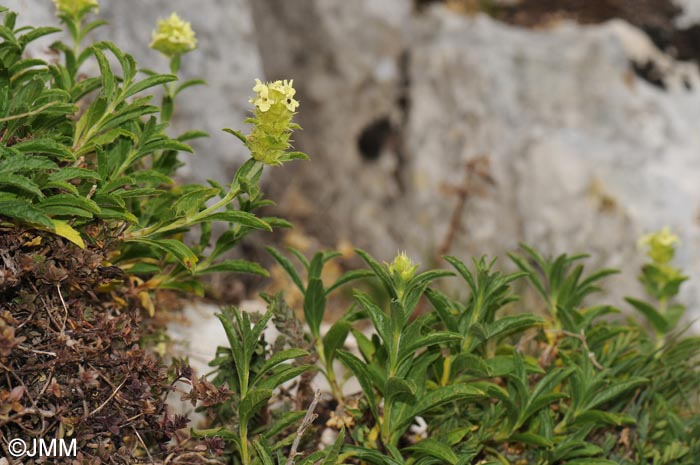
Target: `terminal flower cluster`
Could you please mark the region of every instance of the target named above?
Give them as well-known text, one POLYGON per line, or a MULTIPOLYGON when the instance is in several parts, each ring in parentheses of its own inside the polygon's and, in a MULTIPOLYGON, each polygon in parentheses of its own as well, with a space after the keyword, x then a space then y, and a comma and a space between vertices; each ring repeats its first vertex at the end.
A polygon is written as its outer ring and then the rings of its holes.
POLYGON ((190 23, 181 19, 176 13, 172 13, 167 19, 159 20, 157 24, 157 28, 153 31, 150 47, 166 56, 171 58, 188 52, 196 48, 197 42, 195 35, 190 23))
POLYGON ((419 265, 414 264, 405 252, 399 252, 392 263, 387 265, 388 270, 392 276, 397 277, 400 281, 407 282, 413 277, 419 265))
POLYGON ((671 261, 675 253, 675 247, 680 241, 678 236, 672 233, 668 227, 664 227, 662 230, 642 236, 639 241, 640 248, 647 248, 647 255, 655 262, 659 264, 665 264, 671 261))
POLYGON ((97 12, 99 8, 97 0, 53 0, 59 14, 65 14, 74 17, 80 17, 93 10, 97 12))
POLYGON ((293 129, 300 128, 291 121, 300 103, 294 99, 296 91, 293 86, 293 80, 276 81, 265 83, 256 78, 252 91, 257 95, 249 100, 254 106, 254 116, 246 121, 253 123, 253 130, 247 138, 247 144, 254 159, 269 165, 279 165, 284 161, 287 150, 291 148, 290 137, 293 129))

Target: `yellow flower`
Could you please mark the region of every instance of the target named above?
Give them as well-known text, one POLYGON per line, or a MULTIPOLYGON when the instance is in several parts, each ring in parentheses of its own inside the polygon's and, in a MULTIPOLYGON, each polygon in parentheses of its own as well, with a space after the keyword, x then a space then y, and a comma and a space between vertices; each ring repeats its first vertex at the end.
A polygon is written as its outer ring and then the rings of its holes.
POLYGON ((97 0, 53 0, 54 3, 58 11, 65 14, 76 17, 80 16, 94 9, 96 13, 99 8, 97 0))
POLYGON ((252 90, 256 95, 248 101, 255 106, 254 117, 247 121, 253 124, 253 131, 247 138, 247 145, 251 152, 254 159, 269 165, 279 165, 283 162, 289 160, 287 150, 291 148, 290 137, 293 129, 300 128, 292 122, 296 109, 299 105, 299 101, 294 100, 295 91, 292 80, 277 81, 265 83, 255 78, 255 85, 252 90))
POLYGON ((270 84, 270 87, 283 96, 281 100, 285 106, 289 111, 294 112, 300 103, 293 98, 296 92, 296 91, 293 87, 293 80, 289 80, 279 81, 279 80, 270 84))
POLYGON ((174 12, 167 19, 158 21, 157 29, 153 31, 150 47, 168 57, 172 57, 186 53, 196 48, 197 42, 195 35, 190 23, 183 20, 174 12))
POLYGON ((647 234, 641 237, 638 244, 640 248, 647 248, 647 255, 655 262, 661 264, 667 263, 674 257, 676 245, 680 243, 679 237, 671 232, 669 227, 664 227, 662 230, 654 233, 647 234))
POLYGON ((269 87, 265 84, 262 83, 259 79, 255 79, 256 84, 252 90, 257 93, 257 99, 250 99, 249 102, 254 104, 261 112, 267 112, 270 108, 276 101, 269 97, 269 87))
POLYGON ((387 265, 389 272, 394 276, 398 276, 401 280, 405 282, 411 279, 414 275, 419 265, 414 264, 405 252, 399 252, 392 263, 387 265))

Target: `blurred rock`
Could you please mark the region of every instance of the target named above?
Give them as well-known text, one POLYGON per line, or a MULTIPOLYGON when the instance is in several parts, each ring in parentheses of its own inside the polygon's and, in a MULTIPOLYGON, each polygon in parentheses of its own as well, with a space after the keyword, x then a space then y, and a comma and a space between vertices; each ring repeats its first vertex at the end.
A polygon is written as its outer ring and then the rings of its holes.
MULTIPOLYGON (((450 253, 466 258, 471 255, 503 255, 523 241, 547 253, 591 251, 590 267, 606 265, 622 269, 625 276, 609 279, 606 286, 615 302, 624 294, 640 294, 635 278, 643 256, 635 247, 638 235, 668 224, 684 238, 677 262, 696 280, 700 277, 698 212, 700 164, 700 133, 696 126, 700 116, 700 83, 695 65, 679 64, 658 50, 644 34, 620 19, 588 27, 565 22, 545 31, 512 27, 482 15, 466 17, 436 6, 413 18, 401 1, 387 3, 382 13, 356 3, 306 0, 293 3, 272 0, 252 3, 264 69, 271 78, 295 77, 301 100, 301 124, 307 129, 298 139, 298 146, 312 155, 313 163, 273 173, 274 186, 311 198, 317 207, 315 214, 299 216, 307 230, 326 237, 329 245, 343 237, 387 260, 399 249, 406 249, 426 266, 432 264, 436 252, 447 245, 450 253), (659 81, 654 85, 637 76, 631 62, 660 61, 659 81), (459 197, 466 190, 461 228, 449 240, 449 223, 459 197), (469 174, 466 163, 480 155, 490 159, 490 173, 469 174)), ((699 303, 700 287, 691 280, 684 297, 692 305, 699 303)))
MULTIPOLYGON (((253 80, 262 74, 247 0, 203 0, 196 2, 185 0, 153 0, 146 2, 136 1, 100 0, 100 11, 98 17, 109 21, 109 25, 96 31, 92 38, 112 41, 135 57, 139 65, 165 73, 169 72, 167 59, 148 47, 158 19, 163 19, 175 11, 184 19, 191 22, 198 38, 198 49, 182 57, 181 79, 205 78, 209 86, 199 86, 188 89, 178 96, 171 132, 174 136, 192 128, 210 132, 211 138, 192 141, 196 154, 182 157, 187 163, 180 173, 189 180, 201 182, 207 179, 229 182, 236 166, 248 156, 245 148, 233 137, 220 131, 225 127, 244 129, 243 121, 249 110, 248 98, 252 95, 253 80)), ((49 0, 11 0, 4 5, 19 12, 19 24, 45 25, 56 24, 54 4, 49 0)), ((55 35, 46 37, 32 52, 40 53, 59 37, 55 35)))

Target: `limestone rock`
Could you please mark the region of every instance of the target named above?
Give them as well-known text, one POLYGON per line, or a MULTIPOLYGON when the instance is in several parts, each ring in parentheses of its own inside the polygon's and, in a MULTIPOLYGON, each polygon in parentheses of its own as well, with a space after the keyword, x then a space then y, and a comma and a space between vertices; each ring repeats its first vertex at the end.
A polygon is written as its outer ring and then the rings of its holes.
MULTIPOLYGON (((279 0, 252 3, 264 69, 272 77, 294 77, 302 103, 302 125, 306 128, 297 145, 312 156, 312 164, 273 177, 274 184, 311 197, 317 207, 315 214, 301 218, 305 227, 334 241, 344 237, 386 259, 402 248, 428 266, 446 239, 459 188, 476 188, 476 179, 464 186, 466 162, 482 154, 489 159, 493 185, 481 186, 464 202, 463 229, 455 235, 449 252, 463 258, 479 254, 503 255, 523 241, 547 253, 587 251, 594 255, 588 265, 620 267, 625 275, 607 281, 612 300, 624 306, 620 296, 641 293, 634 279, 643 256, 635 247, 638 235, 669 224, 684 240, 677 263, 693 276, 700 271, 697 222, 700 131, 696 127, 700 114, 699 82, 696 65, 679 64, 655 48, 645 35, 620 19, 588 27, 565 22, 544 31, 512 27, 482 15, 467 18, 437 6, 416 17, 392 1, 383 14, 353 4, 351 13, 347 2, 307 0, 290 5, 279 0), (646 81, 634 74, 630 60, 659 60, 665 89, 646 81), (314 28, 300 28, 307 20, 314 28)), ((700 286, 688 284, 684 300, 692 306, 700 300, 700 286)))
MULTIPOLYGON (((192 141, 196 154, 182 156, 187 163, 181 173, 187 180, 202 182, 209 178, 229 183, 236 166, 247 157, 247 151, 235 138, 220 131, 225 127, 244 129, 243 119, 248 116, 249 106, 248 99, 252 94, 253 79, 262 74, 247 0, 202 0, 194 3, 187 0, 156 0, 145 2, 110 0, 100 0, 99 17, 108 21, 110 25, 96 30, 93 39, 114 41, 121 48, 134 56, 139 65, 165 73, 169 72, 167 59, 148 47, 158 19, 163 19, 175 11, 184 19, 191 22, 198 38, 198 49, 182 57, 181 79, 202 78, 208 80, 208 86, 199 86, 188 89, 178 96, 171 131, 173 136, 192 129, 205 130, 211 138, 192 141)), ((45 25, 57 25, 53 3, 48 0, 11 0, 6 6, 18 12, 20 24, 45 25)), ((42 53, 58 36, 54 35, 46 38, 31 53, 42 53)))

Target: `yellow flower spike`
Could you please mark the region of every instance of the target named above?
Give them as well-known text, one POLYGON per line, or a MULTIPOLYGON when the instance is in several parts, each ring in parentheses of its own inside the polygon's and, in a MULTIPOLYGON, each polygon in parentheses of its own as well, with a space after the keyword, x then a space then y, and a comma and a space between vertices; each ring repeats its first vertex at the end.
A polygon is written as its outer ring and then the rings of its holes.
POLYGON ((54 3, 59 13, 63 13, 75 17, 77 17, 94 9, 95 12, 99 11, 99 5, 97 0, 53 0, 54 3))
POLYGON ((197 42, 195 35, 190 23, 181 19, 176 13, 172 13, 167 19, 158 21, 157 27, 152 34, 152 40, 150 47, 166 56, 171 58, 175 56, 184 54, 196 48, 197 42))
POLYGON ((676 245, 680 243, 679 237, 671 232, 670 228, 666 226, 660 231, 653 233, 647 234, 641 237, 638 244, 640 248, 646 248, 648 257, 658 264, 665 264, 671 261, 675 253, 676 245))
POLYGON ((399 277, 404 282, 409 281, 414 275, 419 266, 413 263, 409 257, 407 256, 405 252, 399 252, 392 263, 386 265, 391 274, 399 277))
POLYGON ((285 161, 286 151, 291 147, 290 138, 294 125, 292 119, 299 104, 293 97, 296 91, 292 86, 293 81, 279 80, 272 82, 264 83, 259 79, 255 79, 255 84, 252 90, 256 95, 248 101, 254 105, 254 117, 248 120, 253 124, 253 131, 247 138, 247 145, 251 152, 254 159, 269 165, 278 165, 285 161))

